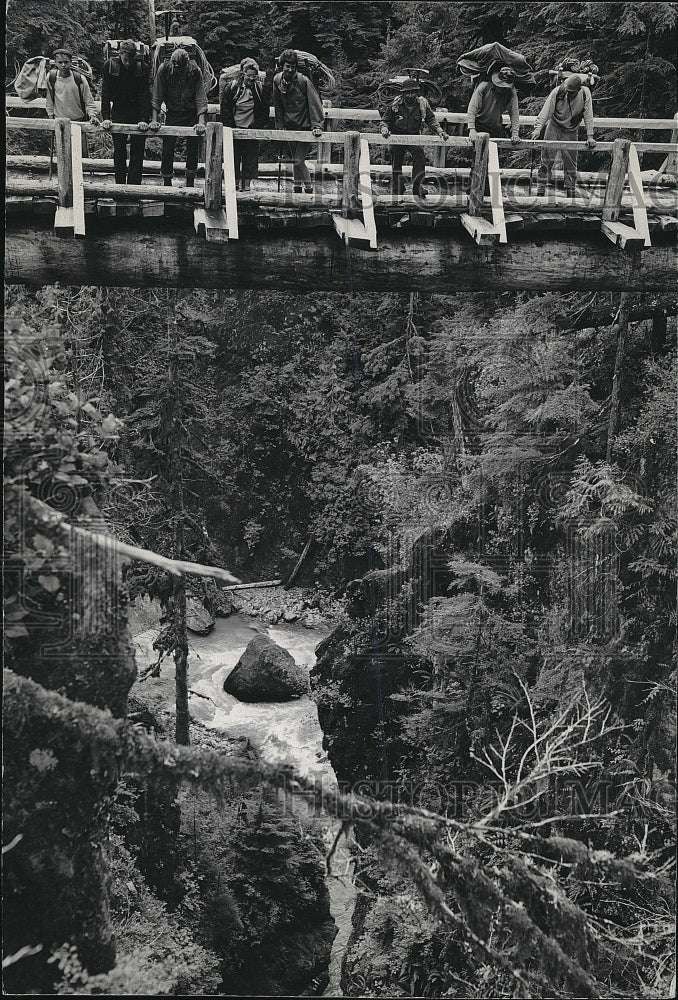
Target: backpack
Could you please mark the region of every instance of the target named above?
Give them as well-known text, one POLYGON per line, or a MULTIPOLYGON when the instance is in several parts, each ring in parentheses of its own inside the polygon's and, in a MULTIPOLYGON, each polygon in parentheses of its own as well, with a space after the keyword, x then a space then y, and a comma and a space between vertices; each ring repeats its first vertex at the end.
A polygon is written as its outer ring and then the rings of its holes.
MULTIPOLYGON (((120 75, 121 63, 122 61, 119 55, 114 55, 106 61, 105 66, 107 66, 110 76, 117 77, 120 75)), ((140 79, 150 71, 148 63, 139 58, 135 58, 134 65, 135 76, 140 79)))
MULTIPOLYGON (((119 58, 122 39, 110 39, 105 42, 104 47, 104 60, 107 61, 115 58, 119 58)), ((150 67, 150 50, 149 46, 141 42, 135 42, 136 50, 136 58, 150 67)))
MULTIPOLYGON (((240 62, 222 69, 219 76, 219 100, 220 102, 227 85, 238 78, 241 73, 240 62)), ((266 74, 263 70, 259 70, 258 79, 261 86, 265 82, 266 74)))
MULTIPOLYGON (((400 84, 410 75, 406 70, 405 73, 391 78, 380 85, 377 92, 378 108, 382 114, 387 107, 392 105, 394 100, 401 96, 400 84)), ((424 77, 418 79, 422 96, 426 98, 434 111, 442 99, 442 93, 439 87, 431 80, 424 77)))
POLYGON ((14 82, 14 86, 17 96, 22 100, 27 101, 46 96, 47 85, 46 78, 51 66, 51 59, 46 56, 37 56, 29 59, 25 62, 19 71, 14 82))
MULTIPOLYGON (((315 56, 307 51, 294 49, 298 60, 297 69, 300 74, 309 78, 319 94, 332 92, 336 86, 336 80, 330 69, 315 56)), ((276 71, 281 73, 283 66, 280 55, 276 61, 276 71)))
MULTIPOLYGON (((83 74, 72 68, 72 75, 77 86, 82 113, 85 119, 87 116, 86 104, 83 92, 83 74)), ((46 78, 46 83, 53 103, 55 99, 55 83, 58 71, 56 68, 52 68, 46 78)))

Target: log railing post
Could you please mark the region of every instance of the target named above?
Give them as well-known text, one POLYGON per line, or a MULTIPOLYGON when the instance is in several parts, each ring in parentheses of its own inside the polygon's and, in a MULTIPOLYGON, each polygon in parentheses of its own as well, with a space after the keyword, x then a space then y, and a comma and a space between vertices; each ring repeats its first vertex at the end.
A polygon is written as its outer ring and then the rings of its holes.
POLYGON ((60 207, 72 207, 72 172, 71 133, 71 120, 59 118, 55 123, 55 154, 57 163, 58 203, 60 207))
MULTIPOLYGON (((322 173, 322 164, 331 162, 331 143, 323 140, 321 140, 317 146, 317 154, 316 158, 317 168, 316 173, 321 176, 322 173)), ((331 101, 323 101, 323 106, 326 110, 332 107, 331 101)), ((331 127, 331 121, 326 118, 326 124, 328 121, 331 127)), ((330 126, 330 131, 332 130, 330 126)))
MULTIPOLYGON (((666 161, 666 172, 674 175, 678 175, 678 151, 669 154, 666 161)), ((674 117, 675 126, 672 132, 671 141, 674 144, 678 144, 678 113, 674 117)))
POLYGON ((468 205, 468 216, 481 216, 488 171, 489 147, 489 133, 477 133, 474 143, 475 149, 474 163, 471 170, 470 185, 468 205))
POLYGON ((620 214, 623 189, 626 181, 629 161, 629 151, 631 143, 629 139, 618 138, 614 141, 612 161, 607 182, 602 213, 603 221, 617 222, 620 214))
POLYGON ((223 172, 223 125, 219 122, 210 122, 206 125, 205 140, 206 149, 205 162, 205 208, 209 210, 220 210, 222 206, 222 200, 223 188, 222 184, 223 172))
POLYGON ((345 134, 344 147, 344 155, 342 201, 342 217, 347 218, 355 218, 359 213, 359 167, 361 134, 356 131, 350 131, 345 134))

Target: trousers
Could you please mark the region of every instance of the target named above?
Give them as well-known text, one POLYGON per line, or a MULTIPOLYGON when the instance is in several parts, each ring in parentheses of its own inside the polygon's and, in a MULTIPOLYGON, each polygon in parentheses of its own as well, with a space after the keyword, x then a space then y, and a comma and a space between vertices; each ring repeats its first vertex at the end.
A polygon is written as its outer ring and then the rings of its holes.
POLYGON ((257 140, 250 140, 234 139, 234 150, 235 170, 236 184, 242 178, 243 186, 248 185, 250 181, 257 178, 258 174, 258 165, 259 143, 257 140))
POLYGON ((392 190, 395 195, 404 193, 405 186, 402 174, 402 170, 405 154, 410 151, 412 162, 413 185, 412 189, 414 196, 420 193, 421 184, 425 177, 426 160, 423 148, 419 146, 405 146, 399 145, 393 147, 391 156, 392 170, 392 190))
MULTIPOLYGON (((578 155, 577 150, 556 150, 543 148, 541 154, 541 159, 538 171, 538 183, 544 185, 550 178, 558 152, 562 158, 565 189, 574 191, 576 184, 577 163, 578 155)), ((578 127, 571 129, 562 127, 550 120, 543 137, 548 140, 578 140, 578 127)))
POLYGON ((138 135, 129 136, 124 134, 116 133, 112 135, 114 151, 114 160, 115 182, 119 184, 142 184, 143 165, 146 137, 138 135), (129 167, 127 163, 127 144, 129 138, 130 146, 129 167))
MULTIPOLYGON (((178 138, 173 136, 163 138, 163 144, 161 162, 161 173, 164 178, 171 178, 173 175, 174 157, 175 149, 178 138)), ((194 176, 197 171, 200 137, 196 136, 186 137, 186 174, 194 176)))
POLYGON ((307 166, 306 161, 311 148, 311 144, 304 142, 290 142, 288 144, 293 164, 293 175, 295 188, 299 186, 303 183, 305 187, 312 187, 312 182, 310 172, 307 166))

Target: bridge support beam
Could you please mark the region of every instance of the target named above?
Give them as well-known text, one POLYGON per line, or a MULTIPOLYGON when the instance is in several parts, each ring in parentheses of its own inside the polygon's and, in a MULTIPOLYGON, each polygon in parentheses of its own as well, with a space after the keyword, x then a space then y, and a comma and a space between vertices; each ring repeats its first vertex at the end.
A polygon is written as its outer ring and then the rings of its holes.
POLYGON ((237 243, 210 242, 197 238, 190 223, 182 223, 178 217, 153 220, 129 218, 112 226, 107 220, 91 220, 85 240, 59 240, 48 221, 44 226, 34 218, 30 226, 13 223, 10 215, 5 240, 5 281, 36 286, 57 282, 74 285, 284 289, 292 291, 428 291, 517 289, 562 291, 578 289, 595 290, 661 291, 674 286, 678 253, 672 237, 657 238, 654 245, 639 253, 621 254, 601 233, 573 234, 560 230, 538 241, 525 232, 516 232, 509 244, 490 248, 474 244, 462 228, 448 231, 435 230, 435 235, 392 232, 379 233, 379 249, 370 253, 344 246, 331 230, 246 231, 237 243))

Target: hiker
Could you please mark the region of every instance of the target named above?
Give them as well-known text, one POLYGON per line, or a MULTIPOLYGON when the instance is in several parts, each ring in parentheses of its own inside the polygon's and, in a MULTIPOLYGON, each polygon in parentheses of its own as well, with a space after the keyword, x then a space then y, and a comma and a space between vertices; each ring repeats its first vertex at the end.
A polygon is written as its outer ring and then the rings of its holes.
POLYGON ((515 144, 520 143, 519 130, 519 109, 517 92, 514 83, 515 71, 508 65, 494 68, 489 78, 480 82, 474 90, 467 110, 469 137, 473 142, 479 132, 484 132, 495 138, 504 138, 506 134, 503 124, 503 113, 508 110, 511 128, 511 142, 515 144))
MULTIPOLYGON (((88 121, 93 124, 98 124, 99 120, 97 106, 91 92, 88 80, 84 75, 72 68, 73 53, 69 50, 61 47, 54 54, 55 68, 51 69, 46 78, 46 110, 48 118, 64 118, 76 122, 88 121)), ((88 152, 87 135, 82 133, 82 155, 87 158, 88 152)))
MULTIPOLYGON (((269 124, 271 89, 259 80, 259 66, 255 59, 247 57, 240 62, 240 74, 224 86, 220 103, 220 117, 224 125, 233 128, 267 128, 269 124)), ((258 175, 258 162, 259 144, 258 140, 234 139, 234 150, 236 186, 246 190, 250 189, 251 183, 258 175)))
MULTIPOLYGON (((428 101, 422 96, 419 81, 407 77, 400 85, 400 94, 386 110, 382 116, 381 135, 386 138, 392 133, 396 135, 420 135, 426 127, 447 142, 448 136, 439 124, 428 101)), ((421 188, 425 175, 426 162, 423 147, 416 145, 409 146, 395 145, 392 149, 391 159, 392 167, 392 192, 399 195, 404 193, 405 189, 402 171, 405 154, 409 151, 411 155, 413 182, 412 191, 415 196, 426 197, 421 188)))
MULTIPOLYGON (((581 75, 575 73, 567 77, 563 83, 553 89, 548 96, 538 116, 531 138, 536 141, 544 134, 545 140, 577 140, 580 125, 583 119, 586 130, 588 148, 595 148, 596 142, 593 133, 593 109, 590 89, 582 83, 581 75)), ((538 172, 537 195, 544 195, 557 154, 561 154, 564 173, 564 185, 566 194, 570 197, 574 197, 576 192, 577 150, 563 150, 543 148, 538 172)))
MULTIPOLYGON (((310 128, 314 137, 321 137, 324 127, 324 114, 321 99, 312 82, 306 77, 297 72, 298 60, 296 52, 292 49, 287 49, 281 55, 282 71, 276 74, 273 81, 273 101, 275 112, 275 123, 277 129, 306 131, 310 128)), ((313 193, 313 187, 306 160, 311 147, 311 143, 294 141, 289 143, 293 163, 294 193, 301 193, 303 183, 305 193, 313 193)))
MULTIPOLYGON (((166 107, 166 126, 194 126, 195 136, 186 137, 186 187, 193 187, 197 171, 200 136, 205 133, 208 105, 202 73, 196 62, 190 59, 186 50, 178 46, 159 68, 154 81, 152 96, 152 119, 149 127, 154 131, 160 128, 158 117, 162 102, 166 107)), ((163 138, 161 165, 164 186, 171 186, 174 167, 174 153, 178 137, 169 136, 163 138)))
MULTIPOLYGON (((143 60, 138 58, 134 40, 128 39, 120 43, 119 56, 114 56, 104 62, 101 99, 102 127, 109 130, 114 122, 129 124, 137 123, 139 128, 144 131, 148 129, 152 114, 150 92, 150 70, 143 60)), ((115 133, 113 138, 115 180, 117 184, 142 184, 143 162, 146 139, 144 135, 115 133), (127 144, 129 138, 130 144, 129 167, 127 163, 127 144)))

